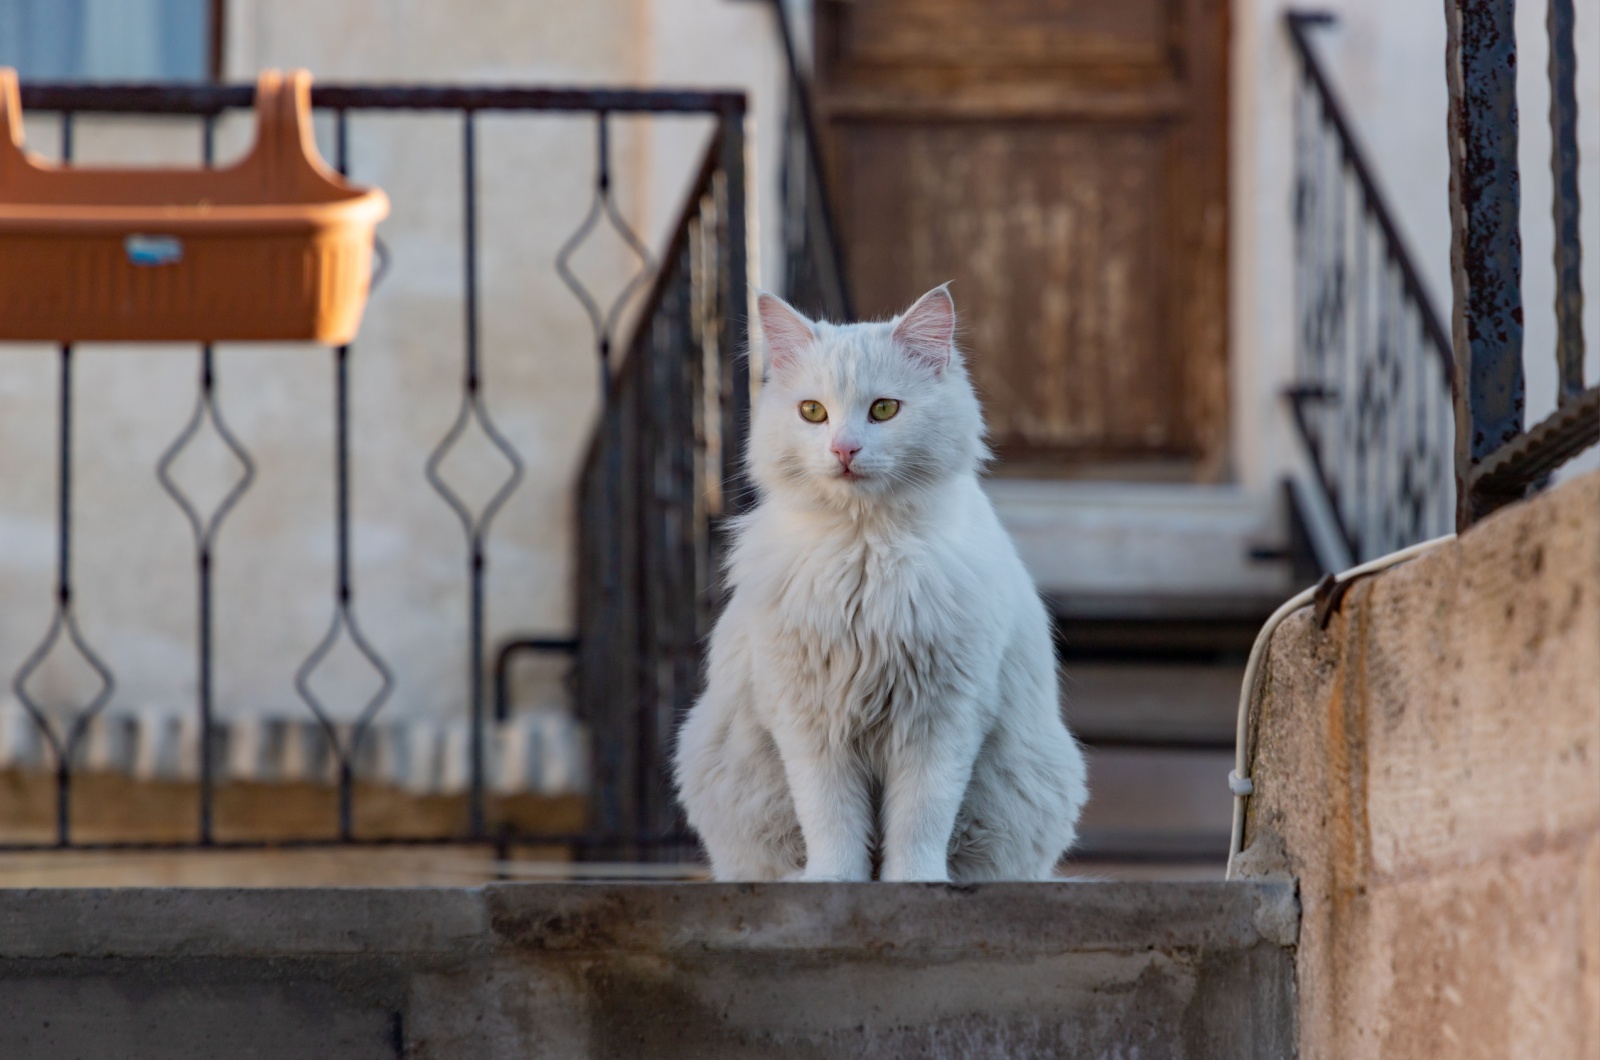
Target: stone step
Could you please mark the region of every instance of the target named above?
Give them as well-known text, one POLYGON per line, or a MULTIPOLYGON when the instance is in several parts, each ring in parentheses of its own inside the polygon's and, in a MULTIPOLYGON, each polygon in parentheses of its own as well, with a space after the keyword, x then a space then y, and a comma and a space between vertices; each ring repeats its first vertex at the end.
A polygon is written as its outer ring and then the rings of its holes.
POLYGON ((1232 766, 1236 703, 1244 668, 1232 662, 1180 657, 1178 661, 1100 658, 1068 661, 1063 672, 1064 717, 1087 748, 1091 797, 1080 826, 1080 841, 1073 854, 1074 871, 1104 871, 1120 879, 1133 875, 1160 878, 1221 878, 1232 806, 1225 779, 1232 766))
POLYGON ((1278 1058, 1294 1051, 1293 955, 1299 919, 1292 886, 1278 883, 1080 883, 968 885, 504 884, 475 889, 40 890, 0 892, 0 1055, 10 1059, 117 1056, 302 1058, 650 1058, 1005 1057, 1278 1058))

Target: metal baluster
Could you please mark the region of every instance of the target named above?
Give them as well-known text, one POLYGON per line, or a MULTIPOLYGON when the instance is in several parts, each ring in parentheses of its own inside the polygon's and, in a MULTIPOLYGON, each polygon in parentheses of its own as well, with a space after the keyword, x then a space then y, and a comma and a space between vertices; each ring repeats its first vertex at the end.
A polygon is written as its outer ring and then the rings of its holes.
POLYGON ((1364 410, 1360 375, 1361 367, 1374 349, 1376 338, 1373 311, 1373 263, 1371 202, 1362 190, 1362 222, 1359 233, 1355 271, 1358 294, 1354 321, 1359 340, 1342 367, 1340 391, 1344 398, 1340 403, 1344 444, 1340 458, 1341 476, 1340 489, 1349 532, 1351 556, 1358 559, 1366 556, 1371 542, 1366 529, 1363 454, 1361 435, 1364 410))
MULTIPOLYGON (((353 761, 374 717, 390 696, 394 684, 392 672, 361 631, 354 608, 354 596, 350 565, 350 479, 348 370, 350 345, 341 345, 334 350, 335 476, 335 548, 336 558, 334 614, 329 629, 295 674, 296 689, 323 729, 338 768, 338 833, 341 840, 353 839, 353 761), (330 714, 310 686, 310 678, 338 641, 341 632, 347 633, 353 646, 380 676, 380 687, 362 708, 346 742, 342 741, 330 714)), ((342 175, 348 173, 346 112, 342 109, 335 111, 336 165, 342 175)), ((374 275, 374 286, 383 273, 374 275)))
MULTIPOLYGON (((1341 364, 1351 362, 1354 352, 1351 347, 1352 336, 1349 324, 1350 277, 1350 235, 1352 229, 1360 230, 1361 213, 1357 208, 1355 224, 1349 224, 1351 187, 1347 177, 1347 160, 1342 148, 1333 137, 1327 135, 1327 126, 1321 126, 1324 143, 1334 152, 1334 173, 1325 177, 1323 194, 1333 203, 1334 231, 1329 241, 1332 249, 1330 267, 1332 292, 1329 298, 1331 304, 1326 314, 1330 333, 1327 344, 1331 357, 1341 364)), ((1322 405, 1323 415, 1327 417, 1330 401, 1337 400, 1337 385, 1326 388, 1329 392, 1322 405)))
POLYGON ((1583 363, 1585 350, 1581 264, 1579 177, 1579 152, 1577 138, 1578 104, 1576 94, 1575 18, 1573 0, 1548 0, 1547 25, 1549 40, 1550 121, 1552 136, 1551 161, 1553 196, 1552 203, 1556 289, 1555 304, 1557 327, 1558 402, 1563 405, 1584 392, 1583 363))
POLYGON ((483 400, 479 345, 479 298, 477 264, 477 211, 475 113, 463 110, 462 138, 464 282, 464 373, 461 399, 455 421, 429 456, 425 471, 429 482, 460 520, 468 545, 469 613, 467 694, 470 723, 470 776, 469 811, 471 836, 479 839, 487 837, 484 730, 487 710, 484 689, 486 538, 494 518, 521 481, 524 466, 519 455, 496 426, 483 400), (510 466, 509 475, 478 513, 474 513, 463 499, 440 475, 441 464, 471 423, 475 423, 510 466))
MULTIPOLYGON (((56 591, 51 621, 45 635, 15 674, 12 688, 19 702, 52 749, 56 765, 56 845, 70 846, 71 761, 90 721, 107 705, 115 691, 114 675, 84 639, 75 617, 71 572, 73 345, 63 343, 59 348, 59 392, 57 475, 58 495, 58 546, 56 591), (74 717, 65 734, 59 736, 39 703, 27 689, 27 681, 43 663, 63 633, 101 682, 98 690, 74 717)), ((70 163, 73 156, 73 112, 63 111, 60 126, 62 163, 70 163)))
MULTIPOLYGON (((475 838, 486 834, 484 722, 484 701, 482 680, 484 633, 484 573, 485 559, 482 538, 474 532, 471 544, 469 624, 470 788, 469 826, 475 838)), ((478 396, 481 384, 478 348, 479 337, 477 266, 477 244, 475 114, 467 112, 463 121, 463 246, 465 295, 464 320, 467 369, 466 389, 474 398, 478 396)))
POLYGON ((1449 85, 1449 142, 1451 167, 1453 342, 1460 381, 1456 401, 1457 528, 1463 530, 1496 507, 1515 499, 1519 494, 1485 496, 1472 486, 1473 465, 1522 432, 1524 416, 1523 336, 1514 10, 1513 0, 1451 0, 1447 5, 1447 78, 1449 85))
POLYGON ((736 515, 750 508, 754 497, 745 473, 744 451, 749 429, 751 390, 749 360, 742 354, 747 345, 748 305, 744 107, 742 99, 723 104, 719 119, 721 191, 724 200, 722 228, 727 256, 720 295, 724 326, 721 336, 721 367, 728 381, 723 391, 723 484, 727 515, 736 515))
POLYGON ((622 216, 614 198, 610 168, 609 115, 603 110, 596 113, 596 185, 588 212, 558 253, 556 267, 560 278, 582 305, 590 319, 595 338, 603 397, 611 390, 615 368, 611 362, 616 331, 621 315, 639 289, 656 270, 655 262, 648 249, 622 216), (572 269, 572 258, 604 218, 640 263, 640 267, 624 284, 605 311, 572 269))
MULTIPOLYGON (((1306 145, 1307 137, 1305 109, 1306 92, 1303 75, 1296 81, 1292 100, 1294 112, 1293 142, 1294 156, 1292 206, 1292 220, 1296 246, 1294 269, 1296 377, 1300 382, 1310 384, 1319 377, 1312 354, 1308 331, 1311 312, 1311 300, 1309 296, 1311 267, 1307 253, 1306 181, 1306 145)), ((1307 431, 1315 448, 1316 431, 1307 431)), ((1302 407, 1304 402, 1295 399, 1296 408, 1302 407)))
POLYGON ((1396 444, 1398 440, 1395 419, 1401 381, 1401 359, 1404 354, 1401 338, 1405 313, 1396 267, 1391 256, 1386 255, 1383 278, 1386 295, 1386 334, 1381 348, 1387 356, 1379 361, 1377 368, 1374 412, 1376 471, 1375 478, 1379 533, 1384 552, 1393 551, 1398 536, 1397 507, 1396 444))
POLYGON ((16 673, 12 685, 15 696, 52 749, 56 765, 56 829, 58 846, 70 846, 71 762, 91 720, 107 705, 116 689, 112 673, 83 637, 75 617, 71 574, 72 516, 72 344, 59 346, 58 525, 58 560, 54 608, 47 632, 16 673), (57 733, 38 700, 28 691, 27 682, 44 661, 63 634, 99 679, 100 688, 73 717, 64 736, 57 733))
POLYGON ((1401 544, 1427 537, 1425 511, 1427 477, 1423 469, 1427 451, 1425 389, 1429 371, 1420 323, 1411 304, 1405 320, 1404 401, 1398 405, 1404 410, 1404 416, 1397 425, 1396 432, 1401 441, 1400 485, 1403 519, 1401 525, 1401 544))
MULTIPOLYGON (((213 345, 208 342, 200 346, 200 372, 195 403, 184 427, 158 460, 156 477, 166 493, 174 500, 190 525, 196 553, 197 593, 197 707, 200 724, 199 768, 199 843, 209 846, 214 840, 215 749, 214 722, 213 562, 216 538, 222 523, 252 484, 255 474, 255 462, 225 422, 216 399, 213 345), (171 474, 174 464, 199 431, 207 418, 228 450, 241 465, 241 475, 209 516, 202 516, 171 474)), ((202 141, 203 163, 209 168, 214 162, 214 114, 204 118, 202 141)))
POLYGON ((640 442, 639 420, 619 406, 617 367, 613 362, 613 343, 620 318, 636 292, 657 269, 653 258, 616 206, 610 167, 609 114, 603 110, 596 112, 596 185, 587 214, 556 255, 556 271, 590 318, 597 356, 602 406, 598 430, 601 448, 601 507, 603 511, 599 532, 602 626, 613 645, 596 645, 592 650, 602 653, 604 674, 591 669, 590 690, 603 702, 590 705, 600 711, 597 755, 603 776, 599 780, 599 823, 605 832, 637 832, 642 823, 644 788, 638 783, 639 743, 643 733, 639 712, 644 680, 633 645, 626 642, 638 619, 637 602, 624 600, 625 556, 637 557, 637 539, 644 531, 637 521, 621 517, 626 491, 638 485, 625 474, 630 462, 627 447, 640 442), (604 310, 573 269, 573 257, 604 219, 640 265, 604 310), (624 811, 620 787, 625 776, 635 786, 631 816, 624 811), (628 750, 618 729, 624 718, 635 727, 633 744, 628 750), (632 776, 623 763, 627 757, 634 761, 632 776))

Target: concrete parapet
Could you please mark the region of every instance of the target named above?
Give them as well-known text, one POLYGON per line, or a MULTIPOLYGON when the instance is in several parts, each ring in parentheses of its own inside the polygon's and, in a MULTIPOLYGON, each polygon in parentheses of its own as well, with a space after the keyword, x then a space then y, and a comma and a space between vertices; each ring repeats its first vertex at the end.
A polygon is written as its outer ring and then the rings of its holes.
POLYGON ((1280 1058, 1292 1052, 1294 897, 1287 883, 1059 883, 953 887, 933 885, 506 884, 477 889, 23 890, 0 892, 0 1055, 10 1060, 65 1056, 523 1058, 1007 1057, 1280 1058))
POLYGON ((1241 867, 1248 875, 1297 877, 1304 911, 1298 961, 1300 1057, 1307 1060, 1600 1056, 1600 474, 1591 474, 1495 515, 1459 539, 1412 563, 1355 583, 1323 630, 1309 609, 1282 625, 1269 650, 1266 688, 1256 708, 1255 786, 1241 867))

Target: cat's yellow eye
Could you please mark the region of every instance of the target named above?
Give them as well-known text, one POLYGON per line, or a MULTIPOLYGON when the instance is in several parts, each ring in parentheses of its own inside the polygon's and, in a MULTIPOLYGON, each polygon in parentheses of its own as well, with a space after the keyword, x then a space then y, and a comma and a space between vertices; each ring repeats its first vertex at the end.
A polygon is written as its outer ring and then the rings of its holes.
POLYGON ((825 408, 820 402, 813 400, 808 400, 800 402, 799 409, 802 418, 812 423, 821 423, 827 420, 827 412, 825 408))
POLYGON ((869 415, 872 421, 882 422, 893 418, 899 411, 900 403, 893 399, 879 399, 870 406, 869 415))

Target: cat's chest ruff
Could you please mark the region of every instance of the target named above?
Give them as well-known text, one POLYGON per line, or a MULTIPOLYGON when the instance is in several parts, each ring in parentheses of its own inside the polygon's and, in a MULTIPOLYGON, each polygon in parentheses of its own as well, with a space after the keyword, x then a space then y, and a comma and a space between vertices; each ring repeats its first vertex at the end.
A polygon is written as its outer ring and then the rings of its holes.
POLYGON ((845 545, 834 543, 792 557, 780 577, 769 583, 761 625, 769 674, 782 696, 828 730, 831 740, 852 741, 897 719, 929 718, 951 703, 966 684, 959 645, 951 645, 950 617, 955 607, 956 587, 929 559, 926 549, 876 548, 870 541, 845 545))
POLYGON ((927 621, 951 592, 925 558, 904 549, 857 542, 819 547, 793 557, 770 602, 776 625, 786 632, 826 642, 835 641, 856 645, 871 639, 903 644, 907 649, 931 636, 927 621))

